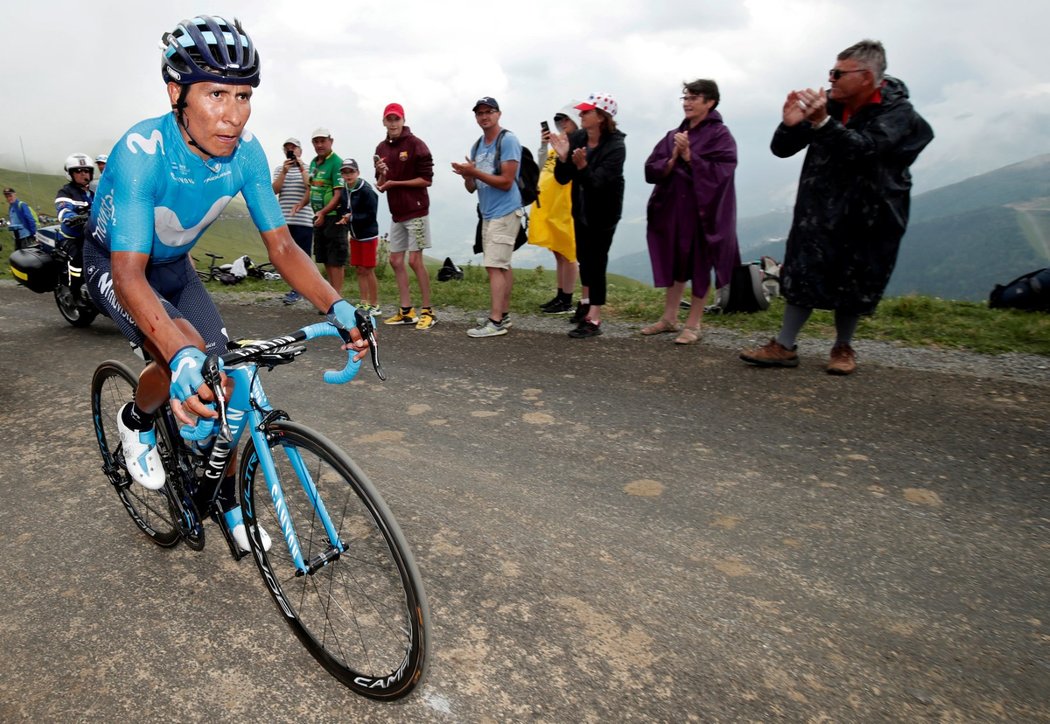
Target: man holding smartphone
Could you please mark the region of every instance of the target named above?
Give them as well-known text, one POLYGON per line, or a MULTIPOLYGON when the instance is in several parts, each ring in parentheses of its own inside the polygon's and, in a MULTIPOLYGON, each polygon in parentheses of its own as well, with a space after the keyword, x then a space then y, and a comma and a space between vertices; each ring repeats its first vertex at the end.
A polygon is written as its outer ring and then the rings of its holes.
POLYGON ((414 325, 417 330, 429 330, 437 321, 431 306, 429 277, 423 261, 423 250, 431 246, 429 222, 429 197, 427 189, 433 181, 433 158, 428 146, 405 125, 405 113, 400 103, 389 103, 384 110, 383 122, 387 137, 377 146, 374 158, 376 173, 376 189, 381 193, 386 193, 392 220, 389 236, 389 258, 398 286, 400 308, 383 323, 390 325, 414 325), (406 255, 420 287, 421 306, 417 314, 411 302, 408 274, 405 267, 406 255))
POLYGON ((478 194, 478 210, 481 217, 481 235, 483 258, 490 284, 490 315, 466 333, 474 339, 506 335, 509 325, 509 304, 513 281, 511 257, 523 215, 521 193, 516 182, 522 157, 522 147, 516 136, 500 127, 501 112, 498 102, 489 95, 477 100, 472 109, 476 122, 483 134, 474 145, 464 163, 451 163, 452 171, 463 178, 466 191, 478 194))
MULTIPOLYGON (((307 170, 301 159, 301 142, 296 137, 290 137, 282 144, 286 159, 282 164, 274 169, 272 187, 276 195, 293 240, 309 257, 312 252, 313 216, 309 209, 302 207, 293 212, 298 202, 307 195, 307 170)), ((285 304, 293 304, 301 300, 301 295, 292 288, 285 296, 283 300, 285 304)))

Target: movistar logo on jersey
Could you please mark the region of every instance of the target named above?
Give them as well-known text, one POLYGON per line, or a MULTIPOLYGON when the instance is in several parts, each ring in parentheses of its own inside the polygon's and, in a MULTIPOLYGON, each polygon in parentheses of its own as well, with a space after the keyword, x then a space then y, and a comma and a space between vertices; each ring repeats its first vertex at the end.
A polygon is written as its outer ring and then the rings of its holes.
POLYGON ((159 146, 162 155, 164 152, 162 131, 155 129, 148 139, 138 133, 132 133, 127 136, 126 143, 129 150, 133 153, 138 153, 139 150, 150 155, 155 155, 159 146))

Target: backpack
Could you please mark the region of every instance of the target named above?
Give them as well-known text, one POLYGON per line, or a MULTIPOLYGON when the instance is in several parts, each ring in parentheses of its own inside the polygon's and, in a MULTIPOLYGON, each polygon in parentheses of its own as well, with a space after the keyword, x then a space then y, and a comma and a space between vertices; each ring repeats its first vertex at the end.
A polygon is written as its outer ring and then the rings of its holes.
POLYGON ((706 308, 705 311, 717 313, 751 313, 768 309, 769 305, 769 294, 763 283, 763 272, 758 262, 735 265, 729 284, 717 289, 713 304, 706 308))
MULTIPOLYGON (((539 184, 540 170, 532 154, 531 150, 522 145, 522 155, 517 176, 516 183, 521 194, 522 206, 529 206, 539 200, 539 184)), ((501 148, 503 136, 507 133, 507 129, 502 129, 497 137, 495 154, 494 167, 498 173, 501 163, 501 148)), ((472 161, 476 156, 484 137, 478 139, 472 147, 471 156, 472 161)))
POLYGON ((1029 311, 1050 311, 1050 268, 1044 268, 1021 276, 1004 285, 995 285, 989 297, 989 308, 1014 308, 1029 311))

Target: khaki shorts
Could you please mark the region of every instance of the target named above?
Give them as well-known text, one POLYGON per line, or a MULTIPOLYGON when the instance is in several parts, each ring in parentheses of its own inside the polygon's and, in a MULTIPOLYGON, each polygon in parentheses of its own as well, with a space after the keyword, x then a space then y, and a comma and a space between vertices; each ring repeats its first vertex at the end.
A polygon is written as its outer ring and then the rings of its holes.
POLYGON ((511 259, 516 239, 521 226, 523 211, 519 209, 505 216, 493 219, 482 220, 482 227, 481 231, 483 256, 483 267, 490 268, 511 269, 511 259))
POLYGON ((428 215, 399 222, 393 222, 390 229, 388 241, 390 253, 418 251, 431 247, 431 238, 428 215))

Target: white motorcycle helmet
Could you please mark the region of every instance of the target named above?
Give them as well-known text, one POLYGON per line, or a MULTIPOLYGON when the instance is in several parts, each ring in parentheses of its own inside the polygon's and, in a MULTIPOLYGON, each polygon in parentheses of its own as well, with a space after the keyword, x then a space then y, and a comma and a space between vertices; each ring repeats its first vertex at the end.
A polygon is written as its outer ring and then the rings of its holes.
POLYGON ((99 154, 95 159, 95 163, 108 163, 108 154, 99 154))
POLYGON ((64 169, 68 179, 71 181, 73 180, 72 174, 73 170, 84 169, 90 171, 90 178, 93 178, 95 167, 90 157, 85 154, 79 153, 75 153, 66 158, 64 169))

